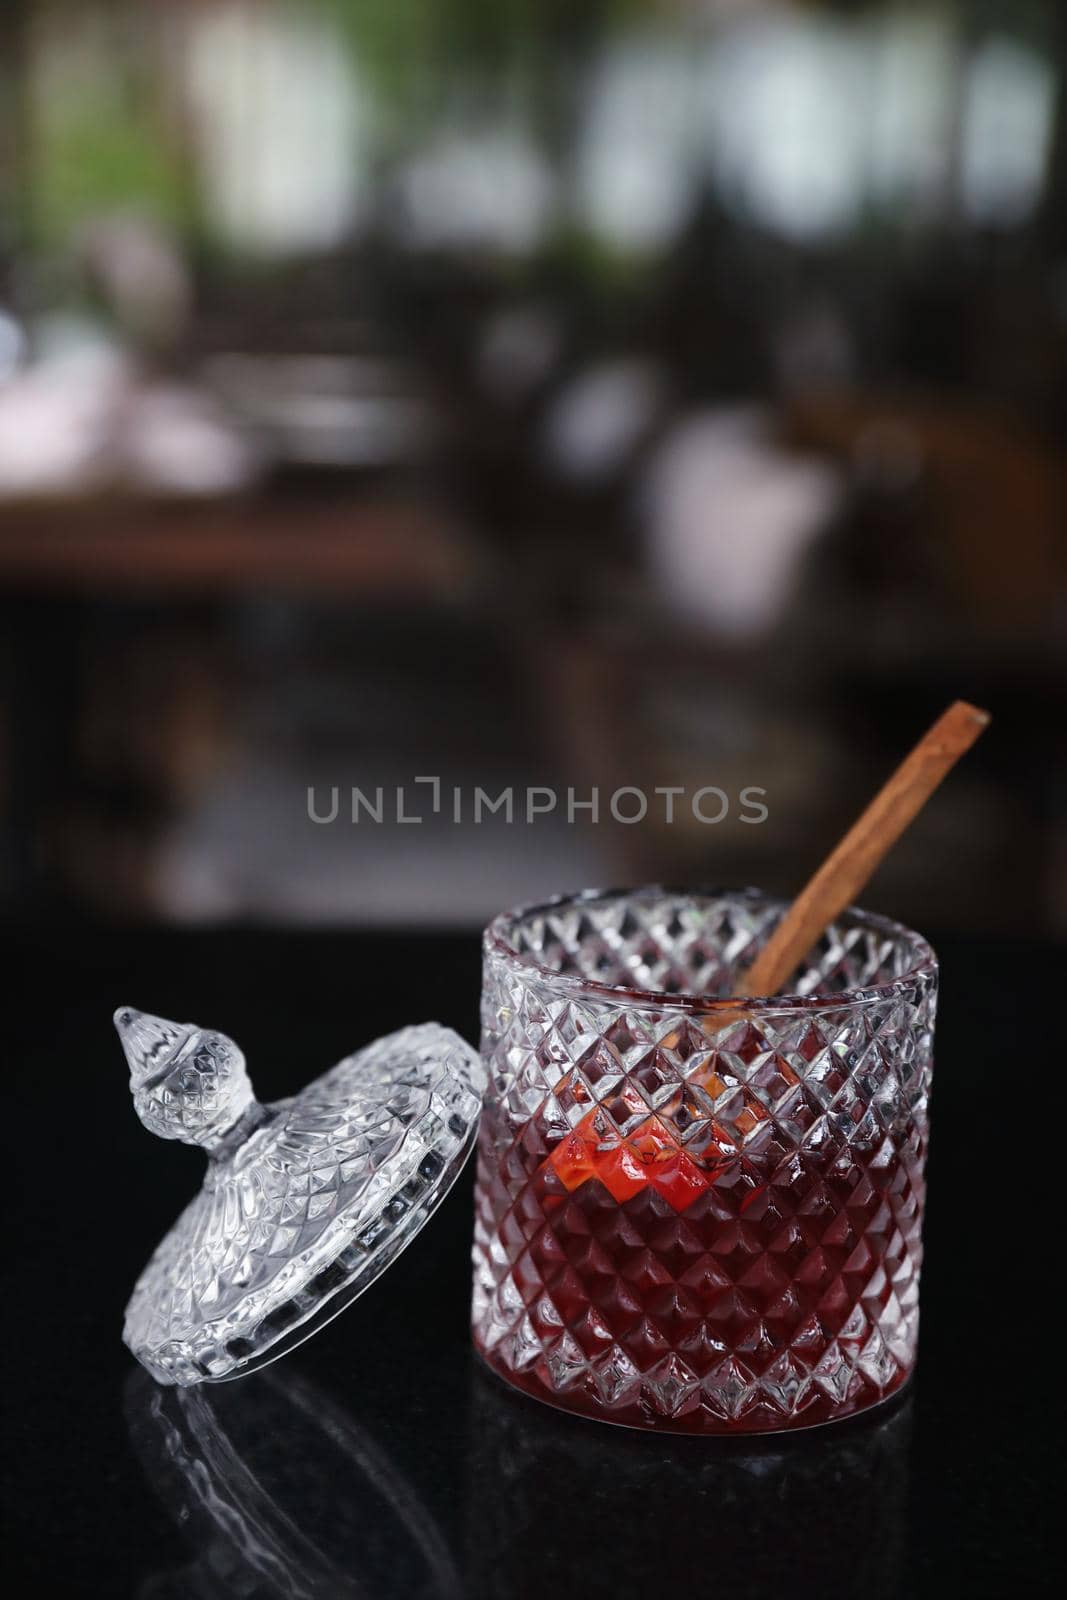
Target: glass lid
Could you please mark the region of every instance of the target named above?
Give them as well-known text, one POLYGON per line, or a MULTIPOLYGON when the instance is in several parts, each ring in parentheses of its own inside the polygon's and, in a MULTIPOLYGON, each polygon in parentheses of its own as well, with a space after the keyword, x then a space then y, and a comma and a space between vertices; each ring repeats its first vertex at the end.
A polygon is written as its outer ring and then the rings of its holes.
POLYGON ((451 1188, 474 1144, 484 1078, 478 1054, 453 1031, 432 1022, 402 1029, 347 1057, 293 1098, 264 1106, 255 1099, 240 1048, 227 1035, 121 1008, 114 1019, 129 1064, 134 1105, 144 1125, 157 1135, 203 1146, 210 1160, 202 1188, 160 1244, 134 1288, 125 1316, 124 1341, 158 1382, 183 1386, 235 1377, 271 1361, 301 1342, 368 1288, 428 1220, 451 1188))

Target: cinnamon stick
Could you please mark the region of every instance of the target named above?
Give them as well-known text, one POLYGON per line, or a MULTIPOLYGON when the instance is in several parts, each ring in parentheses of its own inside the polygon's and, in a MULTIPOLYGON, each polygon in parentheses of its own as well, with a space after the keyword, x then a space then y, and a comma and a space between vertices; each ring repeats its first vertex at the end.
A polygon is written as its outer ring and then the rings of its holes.
POLYGON ((739 993, 746 997, 775 995, 827 927, 855 899, 888 852, 958 760, 978 738, 990 721, 989 714, 963 701, 956 701, 942 714, 896 770, 797 897, 748 972, 742 976, 739 993))

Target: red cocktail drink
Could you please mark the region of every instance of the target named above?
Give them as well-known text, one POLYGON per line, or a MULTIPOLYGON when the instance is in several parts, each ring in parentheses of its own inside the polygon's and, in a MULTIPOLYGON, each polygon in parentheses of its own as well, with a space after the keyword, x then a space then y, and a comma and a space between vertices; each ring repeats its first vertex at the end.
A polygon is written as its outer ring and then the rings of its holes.
POLYGON ((807 993, 729 1008, 715 1002, 771 926, 779 908, 755 896, 686 896, 655 890, 593 897, 500 919, 487 935, 484 1046, 490 1081, 480 1135, 475 1256, 474 1336, 480 1353, 503 1378, 537 1398, 603 1420, 671 1431, 741 1433, 811 1426, 859 1412, 895 1393, 911 1372, 916 1350, 925 1142, 936 968, 924 942, 891 924, 855 912, 829 933, 796 983, 807 993))

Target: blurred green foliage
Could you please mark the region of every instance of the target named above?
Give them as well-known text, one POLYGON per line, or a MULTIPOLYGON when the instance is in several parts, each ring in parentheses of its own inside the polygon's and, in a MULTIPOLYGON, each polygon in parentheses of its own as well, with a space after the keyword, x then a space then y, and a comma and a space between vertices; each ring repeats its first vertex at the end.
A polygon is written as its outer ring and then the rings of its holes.
POLYGON ((676 9, 658 0, 533 0, 325 0, 378 99, 382 123, 389 142, 402 144, 440 111, 442 103, 457 94, 476 101, 481 94, 503 94, 525 108, 549 144, 557 142, 560 130, 552 119, 566 121, 567 88, 589 51, 613 32, 638 19, 676 9))
MULTIPOLYGON (((210 8, 111 0, 22 0, 22 60, 10 75, 22 97, 27 171, 18 187, 17 230, 30 245, 62 249, 85 218, 129 209, 148 214, 189 239, 212 242, 201 198, 198 163, 204 158, 182 104, 183 87, 172 49, 184 25, 210 8)), ((614 34, 676 32, 709 15, 685 0, 248 0, 268 14, 318 15, 334 24, 340 49, 347 50, 366 95, 374 165, 381 172, 452 120, 494 123, 502 112, 536 142, 542 155, 561 169, 571 151, 588 84, 586 68, 614 34)), ((980 25, 1030 34, 1040 49, 1052 35, 1056 0, 931 0, 918 11, 942 9, 966 29, 980 25)), ((599 272, 612 270, 610 249, 585 238, 573 217, 552 234, 552 251, 593 256, 599 272)), ((908 0, 797 0, 797 9, 859 15, 907 9, 908 0)))
POLYGON ((85 6, 78 14, 43 6, 31 35, 33 69, 23 87, 28 169, 23 226, 30 243, 47 246, 63 245, 82 222, 95 216, 133 209, 188 233, 195 229, 198 213, 195 167, 170 111, 174 97, 166 92, 166 59, 142 21, 123 7, 85 6))

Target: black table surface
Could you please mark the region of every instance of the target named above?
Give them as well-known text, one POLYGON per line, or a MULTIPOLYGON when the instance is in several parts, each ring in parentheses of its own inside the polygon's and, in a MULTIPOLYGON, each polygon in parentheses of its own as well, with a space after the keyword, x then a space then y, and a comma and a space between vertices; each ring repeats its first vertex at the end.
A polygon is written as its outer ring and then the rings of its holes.
POLYGON ((150 1139, 133 1114, 111 1013, 119 1003, 223 1028, 242 1042, 261 1099, 288 1094, 363 1041, 403 1023, 434 1017, 475 1038, 480 961, 473 935, 141 931, 67 926, 4 933, 7 1220, 3 1236, 6 1430, 5 1561, 18 1593, 178 1596, 562 1597, 704 1594, 727 1596, 1017 1596, 1052 1592, 1051 1490, 1061 1454, 1056 1419, 1061 1340, 1054 1310, 1062 1237, 1052 1178, 1058 1164, 1055 1101, 1044 1097, 1062 1051, 1054 1010, 1064 953, 1051 945, 944 939, 920 1362, 903 1400, 869 1419, 759 1443, 661 1438, 570 1418, 512 1394, 478 1366, 467 1333, 471 1215, 469 1170, 436 1217, 373 1290, 296 1352, 258 1375, 181 1393, 156 1388, 120 1344, 121 1313, 136 1272, 200 1181, 201 1153, 150 1139))

